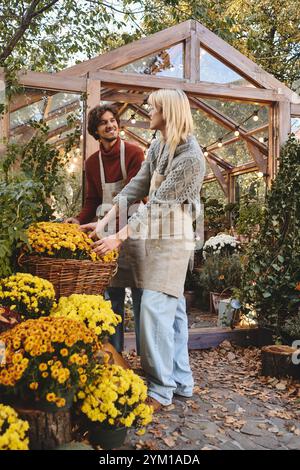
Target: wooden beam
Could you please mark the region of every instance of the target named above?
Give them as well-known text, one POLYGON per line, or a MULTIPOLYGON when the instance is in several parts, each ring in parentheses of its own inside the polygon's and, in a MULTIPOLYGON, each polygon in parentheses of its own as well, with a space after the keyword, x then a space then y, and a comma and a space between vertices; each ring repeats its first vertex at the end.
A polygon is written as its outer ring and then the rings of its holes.
POLYGON ((87 95, 85 111, 85 140, 84 144, 85 152, 85 160, 99 149, 99 142, 92 137, 88 132, 87 126, 88 124, 88 114, 90 110, 100 103, 101 97, 101 82, 98 80, 94 80, 87 77, 86 91, 87 89, 87 95))
POLYGON ((291 131, 291 105, 290 101, 286 101, 278 103, 279 121, 279 142, 280 148, 281 148, 287 140, 291 131))
MULTIPOLYGON (((269 331, 261 328, 237 328, 233 329, 229 328, 211 327, 207 328, 203 327, 204 328, 195 328, 189 329, 189 335, 188 346, 189 350, 196 350, 209 349, 217 347, 225 340, 234 342, 242 346, 255 346, 260 347, 264 345, 272 344, 272 336, 269 331)), ((135 334, 131 332, 125 332, 125 351, 129 352, 136 349, 135 334)))
POLYGON ((295 103, 291 103, 291 115, 297 117, 295 116, 300 116, 300 103, 296 104, 295 103))
POLYGON ((57 73, 60 75, 69 76, 81 76, 89 72, 94 72, 100 69, 115 69, 123 66, 164 49, 166 49, 186 39, 190 34, 191 25, 190 20, 184 22, 153 34, 145 38, 140 39, 129 44, 123 46, 89 60, 84 61, 81 63, 70 67, 57 73))
POLYGON ((190 50, 191 50, 189 58, 191 63, 190 68, 190 80, 193 84, 200 80, 200 41, 196 31, 196 21, 192 19, 192 26, 190 42, 190 50))
POLYGON ((124 129, 124 130, 127 135, 131 137, 142 145, 146 148, 148 148, 150 145, 151 144, 140 136, 136 134, 127 128, 124 129))
POLYGON ((103 100, 108 101, 124 103, 141 104, 142 104, 146 96, 146 94, 137 94, 121 92, 118 92, 114 90, 103 96, 103 100))
MULTIPOLYGON (((213 107, 196 98, 189 98, 197 104, 200 109, 224 127, 232 131, 238 126, 238 123, 226 116, 225 116, 213 107)), ((268 151, 266 145, 260 142, 251 135, 250 136, 246 129, 241 126, 239 126, 240 137, 246 141, 251 143, 260 149, 263 153, 267 155, 268 151)))
POLYGON ((149 129, 149 122, 143 121, 136 121, 134 124, 130 122, 130 118, 129 120, 123 119, 121 119, 120 123, 121 127, 130 127, 144 129, 149 129))
POLYGON ((57 73, 45 73, 29 71, 24 70, 18 73, 18 78, 21 85, 28 87, 45 89, 49 90, 64 91, 69 92, 80 93, 86 91, 86 82, 85 78, 59 76, 57 73))
POLYGON ((227 183, 223 174, 216 162, 208 156, 207 155, 206 159, 214 174, 221 188, 226 196, 228 196, 228 190, 227 183))
POLYGON ((300 97, 285 85, 263 69, 236 49, 198 22, 197 23, 197 33, 202 44, 208 51, 229 67, 251 82, 268 89, 269 88, 278 91, 291 101, 296 103, 300 103, 300 97))
POLYGON ((101 70, 95 73, 92 73, 90 78, 101 80, 105 86, 112 88, 120 88, 120 85, 135 90, 144 91, 164 88, 175 89, 181 89, 188 93, 205 97, 221 98, 225 100, 245 101, 267 103, 284 100, 284 97, 272 90, 259 89, 248 87, 233 86, 205 83, 189 83, 185 80, 178 79, 167 77, 162 77, 150 76, 142 74, 125 73, 114 71, 101 70))
POLYGON ((214 160, 217 164, 226 170, 230 170, 235 167, 228 162, 223 159, 216 154, 211 151, 209 151, 209 155, 210 159, 214 160))
POLYGON ((264 157, 264 155, 256 146, 249 142, 247 142, 247 146, 250 154, 257 165, 259 171, 265 174, 267 173, 267 158, 264 157))

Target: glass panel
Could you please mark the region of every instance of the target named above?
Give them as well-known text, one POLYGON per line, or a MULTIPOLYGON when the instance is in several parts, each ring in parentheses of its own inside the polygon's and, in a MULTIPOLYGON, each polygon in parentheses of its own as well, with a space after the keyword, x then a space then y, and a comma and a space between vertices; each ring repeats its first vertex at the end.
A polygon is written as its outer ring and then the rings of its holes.
POLYGON ((227 199, 225 195, 218 182, 216 181, 212 181, 210 182, 205 182, 202 187, 201 194, 201 196, 205 198, 206 199, 217 199, 220 204, 225 204, 227 203, 227 199))
POLYGON ((230 145, 224 146, 214 151, 220 157, 234 166, 238 166, 243 164, 249 162, 253 161, 252 157, 249 152, 246 144, 244 140, 240 140, 235 143, 230 145))
MULTIPOLYGON (((199 143, 202 147, 207 146, 216 141, 228 131, 224 127, 220 125, 215 121, 211 119, 208 115, 199 109, 198 110, 192 109, 192 113, 194 125, 194 133, 199 143)), ((229 138, 233 136, 233 133, 232 133, 226 137, 229 138)))
POLYGON ((264 202, 265 198, 265 193, 266 187, 265 178, 261 176, 259 172, 252 172, 250 173, 246 173, 239 175, 235 177, 235 198, 236 202, 240 202, 241 197, 246 194, 259 201, 264 202))
POLYGON ((216 109, 221 113, 234 121, 238 124, 242 125, 245 129, 250 130, 260 127, 263 125, 268 124, 269 118, 269 107, 255 103, 245 104, 247 103, 239 103, 235 102, 201 98, 201 101, 212 107, 216 109), (257 111, 257 117, 252 115, 257 111))
POLYGON ((27 143, 37 132, 35 128, 31 125, 31 121, 42 121, 48 126, 47 141, 50 145, 65 153, 65 147, 73 133, 81 129, 80 134, 72 143, 71 149, 67 152, 68 162, 62 171, 63 184, 59 187, 55 189, 53 196, 56 209, 56 217, 63 217, 75 215, 79 212, 81 206, 83 155, 83 143, 82 132, 83 110, 81 95, 72 93, 59 92, 55 92, 44 90, 26 89, 24 94, 18 95, 12 100, 10 119, 10 142, 21 144, 27 143))
MULTIPOLYGON (((127 125, 126 128, 131 132, 135 134, 143 139, 149 143, 151 142, 153 135, 153 130, 140 128, 136 127, 132 127, 129 125, 127 125)), ((131 139, 131 138, 129 135, 128 138, 129 142, 131 139)))
POLYGON ((145 121, 149 122, 149 119, 143 115, 132 109, 128 108, 127 108, 124 113, 121 114, 121 119, 124 120, 130 121, 131 118, 134 114, 135 116, 136 121, 145 121))
POLYGON ((208 82, 212 83, 229 84, 250 87, 254 87, 254 85, 245 79, 220 61, 208 52, 203 48, 200 48, 200 81, 208 82))
POLYGON ((166 76, 176 78, 183 78, 183 47, 182 42, 176 45, 145 57, 132 63, 131 63, 116 69, 123 72, 162 76, 166 76))
POLYGON ((300 141, 300 117, 293 117, 295 118, 291 118, 291 132, 295 134, 295 135, 300 141))

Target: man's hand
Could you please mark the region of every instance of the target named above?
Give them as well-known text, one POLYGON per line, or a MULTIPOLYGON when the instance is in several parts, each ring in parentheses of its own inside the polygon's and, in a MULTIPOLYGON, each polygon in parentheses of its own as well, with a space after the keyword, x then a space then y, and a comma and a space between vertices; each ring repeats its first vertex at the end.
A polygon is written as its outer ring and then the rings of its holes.
POLYGON ((70 217, 66 219, 65 218, 64 223, 68 223, 80 225, 80 221, 76 218, 72 217, 70 217))
POLYGON ((116 235, 112 235, 110 236, 97 241, 93 244, 93 251, 98 254, 103 255, 111 251, 119 248, 122 242, 120 238, 116 238, 116 235))
POLYGON ((95 240, 99 239, 98 238, 95 230, 97 225, 97 222, 91 222, 93 223, 83 224, 85 225, 80 225, 80 230, 84 231, 85 232, 92 232, 89 234, 89 238, 91 238, 95 240))

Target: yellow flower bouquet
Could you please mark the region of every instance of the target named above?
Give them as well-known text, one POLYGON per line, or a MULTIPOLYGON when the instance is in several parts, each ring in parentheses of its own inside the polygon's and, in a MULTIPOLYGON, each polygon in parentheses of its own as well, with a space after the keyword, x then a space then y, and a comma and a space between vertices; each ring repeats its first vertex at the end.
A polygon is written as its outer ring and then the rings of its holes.
POLYGON ((38 222, 30 226, 27 231, 29 246, 34 253, 49 257, 68 259, 87 260, 109 262, 117 259, 119 253, 115 250, 110 252, 103 256, 98 255, 92 251, 93 240, 89 238, 87 234, 80 230, 79 226, 76 224, 48 222, 38 222))
POLYGON ((4 307, 9 307, 10 311, 15 312, 26 318, 35 318, 49 315, 51 309, 55 304, 55 293, 53 285, 49 281, 27 273, 17 273, 14 275, 0 279, 0 305, 4 307))
POLYGON ((0 450, 28 450, 29 440, 27 436, 27 432, 29 428, 28 422, 23 420, 19 418, 15 410, 9 406, 6 406, 0 403, 0 450))
POLYGON ((74 395, 79 388, 89 382, 92 377, 91 372, 95 366, 95 355, 99 348, 97 336, 82 323, 74 320, 61 318, 42 317, 35 320, 28 320, 19 324, 12 329, 0 335, 0 341, 5 345, 5 359, 4 364, 0 366, 0 393, 6 394, 11 400, 13 396, 21 403, 28 401, 39 408, 54 410, 68 408, 72 405, 74 395))
POLYGON ((57 298, 74 294, 102 294, 110 283, 111 279, 117 272, 117 259, 119 254, 119 250, 113 250, 103 255, 99 255, 93 251, 93 240, 75 224, 50 222, 38 222, 29 226, 27 233, 28 244, 23 249, 18 260, 20 266, 24 266, 28 272, 48 280, 53 283, 57 298))
POLYGON ((153 408, 145 403, 147 396, 147 388, 143 380, 130 369, 125 369, 116 365, 105 364, 101 366, 97 365, 93 372, 94 377, 93 381, 82 390, 78 392, 78 398, 82 401, 81 406, 81 410, 92 423, 90 423, 90 438, 93 443, 101 445, 102 448, 112 448, 112 441, 113 437, 112 433, 116 430, 124 430, 121 435, 124 441, 126 434, 126 429, 133 426, 141 429, 152 421, 153 408))
POLYGON ((122 321, 122 317, 114 313, 111 306, 111 302, 104 299, 102 295, 74 294, 68 297, 61 297, 59 300, 57 305, 53 307, 50 315, 55 318, 60 317, 67 318, 83 322, 86 326, 94 331, 100 341, 104 339, 106 335, 111 335, 115 333, 115 327, 122 321))

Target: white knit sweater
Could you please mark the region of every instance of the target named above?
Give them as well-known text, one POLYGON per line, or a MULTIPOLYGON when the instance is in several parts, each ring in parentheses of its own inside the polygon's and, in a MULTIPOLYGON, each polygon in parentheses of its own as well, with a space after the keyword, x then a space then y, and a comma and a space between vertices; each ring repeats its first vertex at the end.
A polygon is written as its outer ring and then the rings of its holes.
POLYGON ((157 190, 153 192, 147 203, 139 208, 139 210, 129 218, 128 223, 135 232, 138 224, 145 224, 147 219, 149 210, 154 205, 168 205, 171 207, 176 204, 189 203, 195 212, 199 214, 200 208, 200 192, 205 172, 205 160, 199 144, 194 136, 189 136, 186 142, 177 147, 170 169, 166 172, 169 160, 169 152, 167 144, 159 157, 160 145, 160 139, 155 139, 150 145, 146 159, 143 163, 140 170, 137 174, 123 189, 113 200, 113 204, 120 204, 121 198, 127 198, 127 204, 129 205, 149 195, 150 182, 155 169, 160 175, 165 175, 165 179, 157 190))

